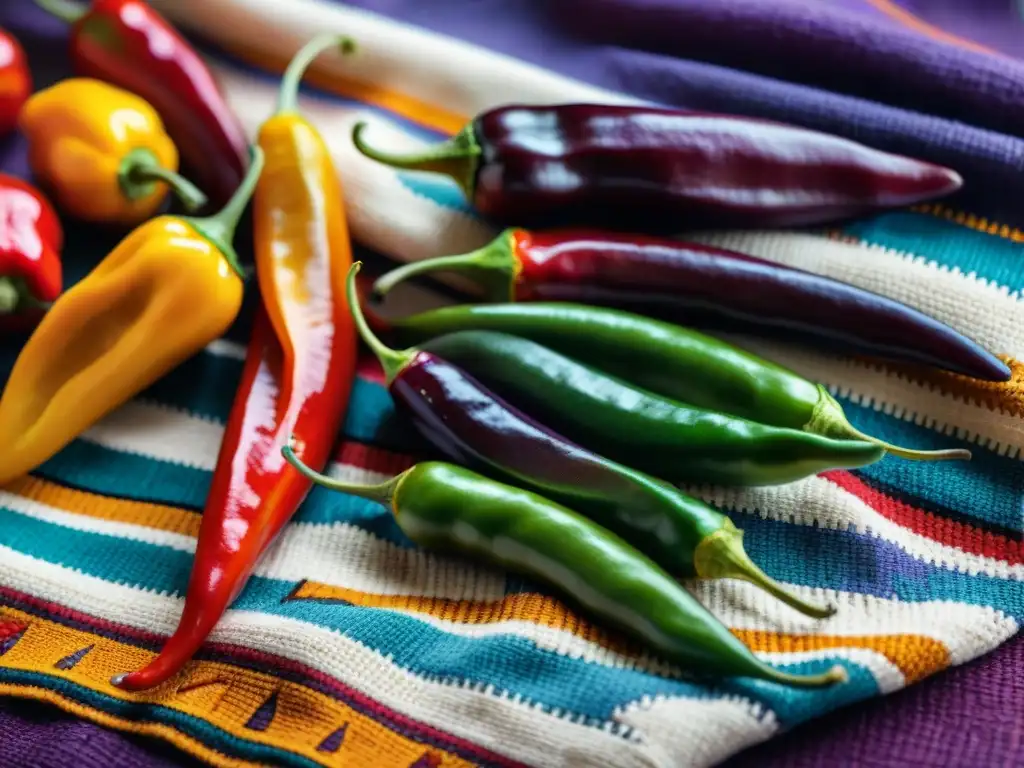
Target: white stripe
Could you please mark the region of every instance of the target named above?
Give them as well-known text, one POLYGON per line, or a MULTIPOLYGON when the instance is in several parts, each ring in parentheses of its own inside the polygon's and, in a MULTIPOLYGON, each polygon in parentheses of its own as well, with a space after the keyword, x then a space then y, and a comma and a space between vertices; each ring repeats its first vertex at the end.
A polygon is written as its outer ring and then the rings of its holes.
POLYGON ((191 553, 195 547, 195 539, 189 536, 146 526, 104 519, 63 510, 4 490, 0 490, 0 507, 44 522, 73 530, 98 534, 156 545, 191 553))
POLYGON ((917 560, 969 575, 982 574, 995 578, 1024 580, 1024 565, 1012 565, 1004 561, 971 553, 939 543, 895 524, 857 497, 821 476, 814 476, 797 482, 782 485, 745 488, 731 488, 704 486, 687 487, 688 491, 717 506, 727 509, 758 514, 769 519, 832 530, 852 531, 892 543, 917 560))
POLYGON ((683 768, 695 768, 718 764, 736 752, 768 739, 780 729, 776 717, 758 704, 741 697, 731 697, 709 700, 659 696, 646 698, 623 707, 614 714, 615 719, 632 727, 655 764, 683 768))
POLYGON ((765 631, 797 635, 816 635, 841 637, 915 635, 927 637, 942 643, 950 653, 951 664, 958 665, 994 648, 1019 631, 1015 620, 996 609, 945 600, 913 602, 881 598, 854 592, 844 592, 787 585, 800 596, 836 605, 837 613, 826 619, 816 620, 780 606, 773 598, 751 584, 731 580, 703 581, 691 586, 691 592, 732 630, 765 631))
POLYGON ((920 257, 872 245, 844 242, 821 236, 788 232, 716 232, 694 234, 694 240, 738 251, 830 277, 897 300, 949 325, 994 352, 1024 357, 1024 303, 1007 288, 920 257))
MULTIPOLYGON (((771 518, 840 530, 852 529, 862 534, 870 534, 895 544, 915 558, 944 568, 1008 579, 1024 579, 1024 565, 1012 565, 997 559, 969 553, 937 542, 901 527, 887 519, 863 501, 820 476, 814 476, 795 483, 744 489, 730 489, 694 487, 689 490, 716 504, 721 504, 731 509, 758 510, 771 518)), ((209 471, 214 469, 223 428, 201 418, 189 416, 157 404, 134 401, 110 415, 83 437, 113 450, 149 456, 159 460, 188 465, 209 471)), ((328 472, 349 482, 374 483, 385 480, 387 475, 355 468, 345 469, 333 464, 328 472)))
MULTIPOLYGON (((219 44, 279 59, 290 58, 313 36, 327 32, 350 35, 358 44, 357 54, 345 57, 325 52, 311 66, 312 71, 369 84, 472 118, 478 111, 509 102, 550 103, 566 100, 596 100, 604 103, 639 102, 637 98, 605 90, 471 44, 344 5, 309 0, 199 0, 154 0, 151 4, 181 26, 219 44)), ((264 103, 264 118, 272 112, 273 102, 264 103)))

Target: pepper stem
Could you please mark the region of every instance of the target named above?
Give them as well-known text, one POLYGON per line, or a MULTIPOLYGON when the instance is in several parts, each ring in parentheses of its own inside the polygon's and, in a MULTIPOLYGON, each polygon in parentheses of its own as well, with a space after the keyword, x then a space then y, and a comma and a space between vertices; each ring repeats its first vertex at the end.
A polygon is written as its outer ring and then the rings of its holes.
POLYGON ((278 96, 276 115, 297 111, 297 99, 299 86, 308 67, 319 55, 329 48, 337 47, 344 56, 356 51, 356 42, 347 36, 334 34, 325 34, 315 37, 303 46, 296 54, 283 75, 278 96))
POLYGON ((694 565, 697 577, 710 579, 729 578, 741 579, 757 586, 804 615, 819 619, 835 615, 836 607, 831 605, 819 605, 806 601, 765 574, 750 558, 743 548, 743 532, 726 519, 725 525, 701 541, 694 551, 694 565))
POLYGON ((77 2, 72 2, 69 0, 34 0, 35 4, 40 8, 49 14, 69 24, 74 24, 84 16, 87 12, 87 6, 77 2))
POLYGON ((383 483, 370 485, 349 484, 319 473, 303 463, 295 454, 290 442, 281 449, 282 456, 299 472, 314 483, 330 490, 345 493, 379 503, 384 506, 390 507, 398 487, 400 483, 410 470, 405 471, 383 483))
POLYGON ((839 683, 848 682, 849 676, 844 666, 836 664, 826 672, 815 675, 797 675, 785 672, 769 666, 770 672, 766 672, 766 677, 775 682, 801 688, 813 688, 824 687, 839 683))
POLYGON ((910 460, 931 461, 970 460, 973 454, 967 449, 918 450, 894 445, 859 431, 848 421, 841 406, 824 387, 819 386, 819 400, 808 423, 803 427, 803 431, 840 439, 855 439, 869 442, 881 447, 894 456, 910 460))
POLYGON ((14 312, 20 303, 21 295, 15 283, 8 277, 2 276, 0 279, 0 314, 9 314, 14 312))
POLYGON ((361 268, 361 262, 354 262, 348 271, 346 290, 350 311, 358 331, 363 340, 379 360, 384 371, 387 384, 390 385, 401 371, 412 359, 416 355, 416 350, 394 350, 383 344, 370 328, 363 313, 361 308, 356 285, 356 276, 361 268))
POLYGON ((372 159, 393 167, 409 170, 439 173, 450 177, 458 184, 466 198, 472 200, 474 192, 476 176, 481 149, 476 139, 472 124, 468 125, 448 141, 429 148, 417 154, 401 156, 377 150, 364 143, 363 134, 367 126, 364 121, 354 125, 352 136, 353 142, 359 152, 372 159))
POLYGON ((232 196, 221 211, 211 216, 203 218, 182 217, 219 249, 230 266, 241 279, 245 280, 245 273, 242 268, 236 252, 232 244, 237 226, 257 185, 264 163, 264 154, 259 146, 253 145, 250 149, 251 162, 246 174, 232 196))
POLYGON ((512 230, 506 230, 491 242, 481 248, 465 254, 442 256, 405 264, 390 271, 382 276, 374 283, 373 292, 376 297, 382 298, 398 284, 416 276, 436 271, 448 270, 469 273, 486 291, 492 301, 514 301, 515 280, 521 268, 514 250, 512 230))
POLYGON ((152 193, 158 181, 167 184, 189 212, 202 208, 208 201, 206 195, 193 184, 178 173, 161 165, 158 158, 151 150, 144 148, 137 148, 128 153, 120 164, 118 177, 121 190, 129 200, 138 200, 152 193))

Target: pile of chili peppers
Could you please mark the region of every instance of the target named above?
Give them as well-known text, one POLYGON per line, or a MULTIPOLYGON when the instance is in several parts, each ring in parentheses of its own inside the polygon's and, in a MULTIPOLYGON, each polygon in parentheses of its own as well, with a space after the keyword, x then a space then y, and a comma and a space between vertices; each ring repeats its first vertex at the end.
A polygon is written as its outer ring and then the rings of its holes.
POLYGON ((858 430, 824 387, 706 333, 710 330, 774 336, 839 353, 931 367, 985 381, 1007 381, 1011 372, 1002 360, 956 330, 897 301, 815 274, 679 238, 691 227, 791 227, 827 223, 940 198, 962 185, 956 171, 801 128, 735 116, 602 104, 508 105, 481 114, 449 141, 413 156, 398 156, 372 146, 360 124, 351 137, 358 151, 384 164, 452 176, 478 213, 506 229, 480 250, 407 264, 377 279, 371 298, 359 296, 339 176, 322 137, 297 109, 297 90, 306 70, 319 55, 354 53, 350 39, 321 35, 298 51, 282 78, 278 105, 251 146, 205 65, 186 40, 141 0, 36 0, 69 23, 74 77, 36 93, 18 41, 0 33, 0 134, 20 129, 29 143, 33 182, 0 176, 0 323, 5 330, 29 333, 0 400, 0 482, 28 474, 109 413, 224 333, 241 309, 247 271, 233 245, 236 226, 252 201, 258 304, 248 351, 207 499, 185 604, 177 629, 147 666, 116 675, 111 683, 132 692, 159 686, 187 666, 246 583, 261 557, 316 484, 388 505, 402 531, 419 546, 471 556, 536 578, 578 607, 696 674, 753 677, 793 686, 826 686, 846 679, 842 666, 814 675, 790 675, 759 659, 681 585, 680 578, 742 578, 810 618, 825 619, 835 607, 807 600, 763 573, 743 549, 743 533, 720 511, 682 492, 684 483, 754 486, 794 482, 828 469, 864 467, 889 455, 914 460, 970 459, 966 450, 923 451, 891 445, 858 430), (416 466, 375 487, 343 483, 323 475, 347 411, 360 339, 381 362, 391 396, 432 449, 416 466), (473 276, 487 300, 387 320, 372 302, 406 279, 452 269, 473 276), (79 283, 62 292, 60 212, 70 218, 134 230, 79 283))

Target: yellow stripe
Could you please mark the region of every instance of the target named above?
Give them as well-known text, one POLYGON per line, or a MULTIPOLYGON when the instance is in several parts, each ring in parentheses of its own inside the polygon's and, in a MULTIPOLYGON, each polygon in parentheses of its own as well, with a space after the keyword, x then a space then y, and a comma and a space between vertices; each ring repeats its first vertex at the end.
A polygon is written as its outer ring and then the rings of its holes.
MULTIPOLYGON (((2 609, 0 619, 21 621, 29 625, 21 639, 0 659, 2 667, 44 674, 70 681, 94 691, 126 701, 159 705, 206 721, 239 739, 287 750, 324 765, 411 765, 429 748, 395 732, 328 695, 270 675, 219 662, 192 661, 180 676, 150 691, 134 694, 117 689, 108 682, 113 675, 142 667, 156 656, 147 650, 65 626, 13 609, 2 609), (254 713, 276 690, 277 700, 276 713, 267 730, 259 731, 245 727, 254 713), (337 753, 318 752, 316 747, 332 732, 347 724, 344 742, 337 753), (59 660, 89 645, 95 646, 70 670, 59 670, 54 666, 59 660)), ((85 719, 125 731, 157 736, 202 759, 221 766, 247 766, 255 764, 221 754, 169 724, 142 720, 148 715, 145 707, 138 708, 138 720, 122 718, 77 702, 46 688, 3 684, 0 693, 50 702, 85 719)), ((430 746, 443 766, 466 766, 470 764, 456 756, 430 746)))
POLYGON ((890 362, 881 363, 871 360, 864 361, 879 370, 889 370, 912 382, 929 386, 939 392, 997 413, 1001 412, 1017 417, 1024 417, 1024 364, 1007 355, 997 355, 1011 369, 1011 378, 1005 382, 989 382, 943 371, 890 362))
MULTIPOLYGON (((591 642, 633 656, 641 652, 639 645, 612 634, 576 615, 556 599, 535 593, 512 594, 494 602, 457 600, 409 595, 377 595, 316 582, 305 582, 296 589, 289 599, 336 600, 360 606, 427 614, 437 619, 462 624, 488 624, 507 621, 523 621, 564 631, 591 642)), ((764 631, 732 630, 753 651, 789 653, 847 648, 869 649, 882 655, 901 671, 909 683, 945 668, 949 663, 949 651, 942 642, 923 635, 869 635, 857 636, 801 635, 764 631)))
MULTIPOLYGON (((328 93, 379 107, 431 129, 450 134, 458 133, 470 120, 468 116, 434 105, 411 96, 379 86, 316 70, 315 65, 307 71, 304 82, 328 93)), ((227 53, 253 67, 279 75, 285 71, 289 62, 289 57, 267 52, 257 52, 252 49, 225 44, 223 48, 227 53)))
POLYGON ((192 511, 164 505, 112 498, 68 488, 34 477, 25 477, 10 482, 2 487, 9 492, 67 512, 108 521, 133 524, 197 538, 201 519, 199 514, 192 511))

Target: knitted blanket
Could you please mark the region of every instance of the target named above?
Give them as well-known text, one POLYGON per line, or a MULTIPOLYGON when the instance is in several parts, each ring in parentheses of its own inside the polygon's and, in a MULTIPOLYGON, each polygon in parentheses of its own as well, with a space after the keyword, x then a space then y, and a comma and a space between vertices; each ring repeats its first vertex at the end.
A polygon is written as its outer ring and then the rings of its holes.
MULTIPOLYGON (((545 0, 530 7, 576 29, 602 57, 600 71, 582 55, 561 66, 562 41, 529 36, 528 14, 499 13, 482 34, 488 3, 420 2, 412 26, 354 8, 387 3, 315 0, 152 0, 201 45, 250 133, 271 113, 280 67, 306 39, 328 28, 359 41, 359 56, 318 60, 301 104, 328 140, 346 191, 346 215, 370 266, 469 250, 495 236, 447 181, 390 169, 360 157, 349 144, 351 126, 366 119, 379 146, 415 148, 454 132, 479 110, 505 102, 648 101, 786 120, 952 166, 965 177, 965 191, 942 205, 889 213, 837 229, 795 232, 700 232, 696 238, 842 279, 912 304, 1007 357, 1015 374, 1007 385, 971 385, 938 374, 927 378, 746 337, 731 340, 827 385, 857 426, 888 441, 923 448, 970 447, 972 462, 928 464, 890 458, 855 472, 832 472, 785 486, 754 489, 690 488, 744 528, 747 551, 766 572, 809 598, 833 601, 841 610, 827 621, 811 621, 740 583, 691 583, 688 588, 763 658, 796 673, 845 664, 851 682, 825 691, 797 691, 743 679, 698 686, 646 656, 625 655, 608 636, 549 594, 505 573, 415 549, 381 506, 315 489, 184 674, 149 693, 128 694, 109 685, 110 675, 143 666, 174 628, 181 610, 202 509, 245 351, 252 302, 231 332, 97 425, 25 479, 0 490, 0 695, 47 701, 93 723, 161 738, 218 765, 370 765, 706 766, 827 712, 892 692, 989 652, 1016 633, 1024 611, 1022 532, 1024 405, 1020 392, 1024 337, 1021 191, 1024 186, 1024 64, 926 25, 892 23, 893 3, 871 0, 879 17, 811 2, 736 0, 545 0)), ((331 473, 355 481, 378 481, 413 463, 416 444, 381 384, 380 370, 367 360, 361 368, 331 473)), ((68 281, 78 280, 116 242, 117 234, 68 225, 68 281)), ((31 40, 53 33, 23 0, 8 0, 0 10, 0 24, 31 40)), ((409 309, 443 300, 417 288, 395 297, 409 309)), ((25 172, 17 139, 5 155, 6 169, 25 172)), ((61 62, 36 58, 41 78, 53 77, 61 62)), ((0 370, 10 369, 18 349, 0 347, 0 370)))

